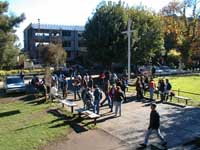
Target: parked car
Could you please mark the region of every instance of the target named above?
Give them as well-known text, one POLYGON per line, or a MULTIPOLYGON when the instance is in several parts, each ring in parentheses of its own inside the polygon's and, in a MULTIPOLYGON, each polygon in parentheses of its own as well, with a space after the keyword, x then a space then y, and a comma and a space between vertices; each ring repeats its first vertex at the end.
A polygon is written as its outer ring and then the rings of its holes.
POLYGON ((4 85, 4 90, 6 94, 11 93, 19 93, 26 92, 26 87, 23 79, 19 76, 8 76, 5 78, 4 85))

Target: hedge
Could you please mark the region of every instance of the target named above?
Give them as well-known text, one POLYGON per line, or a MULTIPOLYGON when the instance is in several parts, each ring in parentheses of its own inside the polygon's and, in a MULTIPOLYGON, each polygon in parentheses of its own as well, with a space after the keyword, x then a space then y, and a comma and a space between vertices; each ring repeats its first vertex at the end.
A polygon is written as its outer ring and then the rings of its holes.
MULTIPOLYGON (((10 75, 16 75, 20 74, 21 70, 0 70, 0 80, 2 80, 5 76, 10 75)), ((27 69, 23 70, 23 71, 25 75, 36 74, 43 74, 44 73, 44 69, 27 69)))

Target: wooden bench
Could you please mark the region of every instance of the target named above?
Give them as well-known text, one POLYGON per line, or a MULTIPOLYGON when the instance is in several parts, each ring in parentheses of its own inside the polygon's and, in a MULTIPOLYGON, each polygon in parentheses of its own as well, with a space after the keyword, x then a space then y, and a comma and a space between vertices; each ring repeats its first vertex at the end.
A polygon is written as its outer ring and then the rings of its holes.
POLYGON ((193 100, 191 98, 180 96, 174 96, 174 98, 178 99, 178 103, 180 99, 185 100, 186 106, 188 103, 188 101, 193 100))
POLYGON ((82 114, 90 118, 90 119, 94 119, 94 125, 96 125, 96 119, 100 117, 101 116, 89 110, 86 110, 82 108, 76 109, 77 113, 78 112, 80 118, 82 114))
POLYGON ((75 102, 67 100, 58 100, 62 103, 62 107, 64 107, 64 105, 69 106, 67 107, 71 107, 71 113, 73 113, 75 105, 76 107, 77 105, 75 102))

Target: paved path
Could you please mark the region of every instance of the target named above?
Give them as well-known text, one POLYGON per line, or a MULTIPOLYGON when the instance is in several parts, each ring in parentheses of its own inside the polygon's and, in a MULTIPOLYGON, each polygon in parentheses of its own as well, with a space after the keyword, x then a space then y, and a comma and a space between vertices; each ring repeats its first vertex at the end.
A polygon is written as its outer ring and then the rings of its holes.
MULTIPOLYGON (((108 106, 101 107, 100 115, 101 113, 102 117, 97 120, 97 124, 99 128, 103 129, 104 131, 126 143, 129 145, 129 149, 136 149, 139 143, 142 143, 144 139, 144 133, 148 126, 149 121, 150 109, 149 103, 139 102, 135 101, 132 97, 129 102, 122 105, 122 116, 115 118, 113 113, 109 113, 108 106)), ((200 109, 193 107, 184 107, 186 108, 174 106, 167 104, 158 104, 157 109, 160 114, 161 118, 161 131, 168 142, 168 147, 170 148, 178 146, 193 139, 198 136, 200 136, 200 119, 198 119, 200 114, 200 109)), ((149 143, 156 142, 160 141, 154 136, 152 136, 149 141, 149 143)), ((82 106, 82 102, 78 101, 79 108, 82 106)))
POLYGON ((43 150, 130 150, 127 148, 127 144, 114 136, 113 136, 102 130, 98 130, 100 129, 96 130, 91 130, 77 134, 78 133, 73 132, 66 137, 56 142, 51 143, 47 146, 43 147, 40 148, 43 150))

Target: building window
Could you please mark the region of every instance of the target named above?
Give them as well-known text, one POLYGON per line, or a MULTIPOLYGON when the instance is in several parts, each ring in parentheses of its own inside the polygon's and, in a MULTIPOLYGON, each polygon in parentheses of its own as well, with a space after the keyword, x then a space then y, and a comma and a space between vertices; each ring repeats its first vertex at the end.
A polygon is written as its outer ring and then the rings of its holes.
POLYGON ((78 47, 86 47, 86 45, 85 41, 78 41, 78 47))
POLYGON ((71 41, 64 41, 63 43, 63 47, 71 47, 71 41))
POLYGON ((78 32, 78 37, 82 37, 83 32, 82 34, 82 32, 78 32))
POLYGON ((62 36, 71 36, 71 31, 62 31, 62 36))

